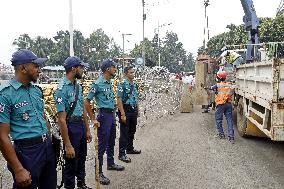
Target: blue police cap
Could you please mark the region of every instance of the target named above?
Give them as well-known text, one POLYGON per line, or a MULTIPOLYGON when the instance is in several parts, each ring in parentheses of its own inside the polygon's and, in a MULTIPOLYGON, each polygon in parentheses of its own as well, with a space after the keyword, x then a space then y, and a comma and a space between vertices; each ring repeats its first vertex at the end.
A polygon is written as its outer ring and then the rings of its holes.
POLYGON ((82 66, 88 67, 88 63, 84 63, 79 57, 75 56, 70 56, 72 57, 68 57, 64 62, 64 68, 67 69, 77 66, 81 65, 82 66))
POLYGON ((18 50, 12 54, 12 58, 11 61, 13 66, 19 65, 20 64, 31 63, 40 64, 44 63, 47 59, 48 58, 38 58, 32 51, 25 49, 20 49, 18 50))
POLYGON ((112 66, 116 67, 117 66, 119 65, 116 63, 111 59, 108 59, 104 60, 101 64, 101 69, 103 72, 107 70, 106 69, 112 66))

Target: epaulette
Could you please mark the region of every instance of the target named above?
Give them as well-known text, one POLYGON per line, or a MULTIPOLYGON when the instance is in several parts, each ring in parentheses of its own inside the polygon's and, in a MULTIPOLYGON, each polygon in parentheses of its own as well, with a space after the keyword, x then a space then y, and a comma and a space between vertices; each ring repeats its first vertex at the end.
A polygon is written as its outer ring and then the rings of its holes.
POLYGON ((4 84, 1 84, 0 87, 0 92, 4 90, 6 88, 7 88, 11 86, 9 82, 8 82, 4 84))

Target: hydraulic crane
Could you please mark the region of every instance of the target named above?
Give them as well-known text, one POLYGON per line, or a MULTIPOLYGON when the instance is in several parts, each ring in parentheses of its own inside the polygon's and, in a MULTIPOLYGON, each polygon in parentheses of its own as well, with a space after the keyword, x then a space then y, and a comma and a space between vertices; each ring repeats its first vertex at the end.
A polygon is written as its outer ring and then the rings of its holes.
POLYGON ((256 45, 254 45, 259 43, 259 20, 256 14, 256 12, 252 0, 240 0, 245 14, 243 18, 243 21, 245 25, 245 28, 248 33, 247 49, 246 56, 246 61, 249 62, 253 61, 253 60, 257 59, 257 51, 258 49, 256 45))

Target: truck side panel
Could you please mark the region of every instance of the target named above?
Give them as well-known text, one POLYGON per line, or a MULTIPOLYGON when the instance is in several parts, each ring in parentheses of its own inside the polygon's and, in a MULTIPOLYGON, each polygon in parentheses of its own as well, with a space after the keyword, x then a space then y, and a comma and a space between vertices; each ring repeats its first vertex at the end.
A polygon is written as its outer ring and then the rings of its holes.
POLYGON ((262 131, 265 135, 273 140, 284 141, 284 60, 280 59, 273 59, 275 60, 261 62, 257 62, 241 65, 237 68, 236 79, 236 93, 246 102, 245 111, 247 120, 254 124, 255 127, 262 131))

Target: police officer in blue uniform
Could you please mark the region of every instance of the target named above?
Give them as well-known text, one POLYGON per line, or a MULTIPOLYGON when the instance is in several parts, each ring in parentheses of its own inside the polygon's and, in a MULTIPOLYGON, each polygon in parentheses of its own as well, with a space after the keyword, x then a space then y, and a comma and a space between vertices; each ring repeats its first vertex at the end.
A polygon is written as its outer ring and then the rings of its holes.
POLYGON ((133 81, 135 72, 132 66, 124 68, 124 73, 126 77, 118 86, 117 101, 119 112, 120 129, 119 150, 119 155, 118 159, 122 161, 127 163, 131 162, 131 158, 127 157, 125 151, 129 154, 140 154, 142 150, 136 150, 133 145, 134 136, 136 131, 137 120, 138 114, 138 89, 137 85, 135 81, 133 81))
POLYGON ((116 71, 117 71, 116 64, 113 60, 109 59, 103 61, 101 65, 101 69, 103 73, 95 82, 91 84, 90 90, 85 102, 86 109, 90 118, 94 125, 98 125, 98 139, 99 145, 98 149, 99 169, 99 180, 101 184, 106 185, 110 184, 110 180, 104 175, 102 170, 103 162, 103 156, 106 150, 107 154, 107 170, 123 171, 125 168, 122 166, 114 163, 114 148, 116 135, 115 112, 115 97, 112 85, 111 80, 115 75, 116 71), (91 109, 90 102, 95 98, 96 104, 98 110, 98 114, 96 119, 91 109))
POLYGON ((20 49, 13 54, 11 61, 15 71, 15 78, 9 81, 7 84, 1 85, 0 92, 0 142, 1 152, 7 161, 9 170, 11 171, 14 180, 13 187, 15 189, 21 188, 34 189, 55 189, 56 187, 57 179, 55 157, 51 140, 49 136, 49 131, 44 113, 44 107, 43 94, 40 88, 32 83, 38 80, 40 72, 39 65, 46 61, 46 58, 39 58, 31 51, 24 49, 20 49), (10 140, 9 133, 14 142, 14 147, 10 140))
POLYGON ((54 97, 56 104, 58 115, 58 121, 60 128, 60 130, 64 144, 65 153, 64 182, 64 187, 67 189, 75 189, 75 177, 77 177, 77 185, 78 189, 90 189, 85 183, 85 164, 87 153, 87 142, 91 142, 91 137, 90 130, 87 118, 85 109, 83 103, 83 93, 82 86, 78 83, 77 79, 81 79, 84 71, 84 67, 88 65, 79 58, 75 56, 71 56, 66 59, 64 63, 64 67, 66 71, 66 75, 59 83, 57 88, 54 93, 54 97))

